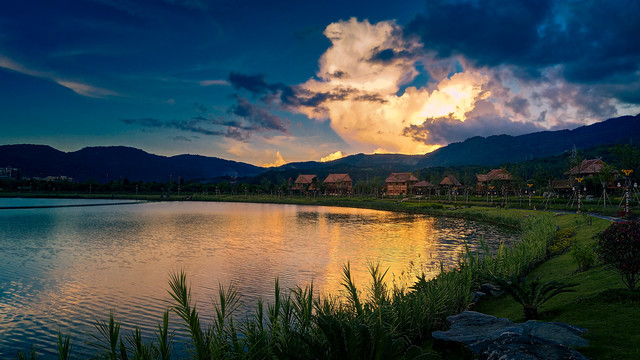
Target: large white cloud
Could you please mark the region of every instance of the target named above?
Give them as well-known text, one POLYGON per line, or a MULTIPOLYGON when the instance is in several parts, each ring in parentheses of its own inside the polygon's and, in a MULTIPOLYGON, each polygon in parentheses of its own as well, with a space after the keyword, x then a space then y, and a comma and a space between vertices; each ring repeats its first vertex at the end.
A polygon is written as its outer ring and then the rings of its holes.
POLYGON ((412 86, 402 89, 419 75, 416 65, 427 60, 420 42, 414 38, 406 38, 398 25, 393 21, 385 21, 374 24, 354 18, 329 25, 324 33, 333 44, 320 58, 317 79, 312 79, 298 87, 311 94, 335 94, 340 96, 330 97, 319 106, 300 106, 296 110, 319 120, 330 119, 331 128, 358 151, 373 152, 425 153, 440 146, 404 135, 404 129, 411 125, 421 125, 426 119, 448 116, 464 122, 466 113, 472 110, 476 101, 489 95, 484 89, 490 78, 478 72, 462 72, 446 77, 433 89, 412 86))

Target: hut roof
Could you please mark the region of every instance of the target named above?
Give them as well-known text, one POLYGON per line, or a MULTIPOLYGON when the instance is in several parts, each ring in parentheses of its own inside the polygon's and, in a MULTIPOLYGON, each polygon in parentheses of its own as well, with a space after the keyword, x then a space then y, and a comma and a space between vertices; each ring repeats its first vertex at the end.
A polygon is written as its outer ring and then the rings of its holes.
POLYGON ((456 179, 453 175, 446 175, 440 183, 439 185, 446 186, 462 186, 462 184, 458 181, 457 177, 456 179))
POLYGON ((297 184, 310 184, 318 177, 315 175, 299 175, 295 182, 297 184))
POLYGON ((326 183, 337 183, 348 182, 352 182, 352 180, 349 175, 350 174, 329 174, 325 180, 323 181, 326 183))
POLYGON ((434 185, 428 182, 423 180, 424 181, 420 181, 414 185, 416 186, 414 187, 426 187, 430 188, 434 187, 434 185))
POLYGON ((601 159, 587 159, 589 160, 584 160, 578 165, 572 168, 564 174, 566 175, 595 174, 600 173, 600 172, 605 164, 601 159))
POLYGON ((504 181, 513 180, 513 176, 505 169, 492 169, 489 173, 485 174, 476 174, 476 179, 477 181, 486 182, 496 180, 502 180, 504 181))
POLYGON ((391 173, 391 175, 390 176, 386 178, 385 182, 388 183, 404 182, 413 181, 417 182, 418 180, 413 174, 409 173, 391 173))

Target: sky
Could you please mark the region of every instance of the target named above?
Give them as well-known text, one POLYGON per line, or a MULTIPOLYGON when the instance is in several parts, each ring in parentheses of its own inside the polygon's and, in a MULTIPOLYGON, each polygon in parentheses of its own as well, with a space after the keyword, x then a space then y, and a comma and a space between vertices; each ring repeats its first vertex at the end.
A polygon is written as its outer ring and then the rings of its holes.
POLYGON ((88 146, 131 146, 159 155, 197 154, 245 162, 261 166, 275 166, 296 161, 326 161, 357 153, 423 154, 470 137, 503 134, 518 135, 538 131, 574 128, 618 116, 640 114, 640 1, 536 0, 319 1, 211 0, 105 0, 65 1, 4 0, 0 8, 0 144, 47 144, 64 151, 75 151, 88 146))

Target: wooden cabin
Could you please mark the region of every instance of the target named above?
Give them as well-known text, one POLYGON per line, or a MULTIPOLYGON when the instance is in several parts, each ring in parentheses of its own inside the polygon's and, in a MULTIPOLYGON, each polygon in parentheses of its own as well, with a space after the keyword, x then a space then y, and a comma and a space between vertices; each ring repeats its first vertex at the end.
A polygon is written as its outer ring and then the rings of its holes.
POLYGON ((584 160, 578 165, 572 168, 564 174, 572 178, 581 178, 592 177, 598 175, 601 171, 605 164, 601 159, 587 159, 589 160, 584 160))
POLYGON ((348 174, 329 174, 324 181, 326 187, 325 194, 339 195, 350 194, 353 188, 353 181, 348 174))
POLYGON ((412 194, 414 187, 418 180, 413 174, 409 173, 391 173, 390 177, 387 177, 385 181, 386 185, 387 195, 391 196, 412 194))
POLYGON ((455 188, 462 188, 463 185, 461 183, 455 176, 451 175, 446 175, 439 184, 439 187, 445 189, 447 193, 451 193, 451 191, 455 188))
POLYGON ((475 178, 476 180, 476 193, 481 195, 486 193, 489 189, 490 186, 494 186, 495 190, 502 193, 509 192, 514 192, 513 180, 513 176, 505 169, 493 169, 486 174, 476 174, 475 178))
POLYGON ((298 191, 305 192, 314 191, 318 189, 318 179, 316 175, 299 175, 295 181, 293 189, 298 191))
POLYGON ((433 190, 434 188, 435 190, 435 185, 432 184, 426 181, 422 180, 423 181, 420 181, 414 185, 414 193, 417 195, 431 195, 433 190))

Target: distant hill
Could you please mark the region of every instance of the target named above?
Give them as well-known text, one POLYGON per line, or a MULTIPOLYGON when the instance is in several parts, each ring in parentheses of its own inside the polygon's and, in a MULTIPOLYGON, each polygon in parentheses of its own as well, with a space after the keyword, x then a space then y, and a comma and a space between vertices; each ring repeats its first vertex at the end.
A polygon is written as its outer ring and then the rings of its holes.
POLYGON ((626 142, 633 138, 640 138, 640 114, 635 116, 624 116, 577 128, 572 130, 544 131, 519 136, 499 135, 484 137, 479 136, 470 138, 462 142, 452 143, 431 153, 424 155, 377 154, 371 155, 360 154, 348 156, 334 161, 324 163, 316 162, 290 163, 279 167, 275 171, 305 170, 310 172, 315 171, 320 173, 333 172, 351 167, 364 168, 376 168, 391 171, 410 171, 430 167, 471 165, 486 166, 495 166, 505 163, 512 163, 555 155, 571 149, 575 145, 578 149, 594 147, 598 145, 626 142))
POLYGON ((203 180, 225 176, 254 176, 264 171, 263 168, 248 164, 211 157, 195 155, 181 155, 169 157, 150 154, 140 149, 120 146, 98 147, 89 147, 73 152, 63 152, 46 145, 5 145, 0 147, 0 166, 11 166, 20 168, 24 177, 37 177, 65 175, 73 178, 78 181, 85 181, 91 179, 103 183, 111 180, 126 179, 133 181, 168 181, 171 176, 175 182, 180 177, 186 180, 203 180))
POLYGON ((559 154, 570 149, 575 145, 578 149, 589 148, 599 145, 627 142, 632 138, 640 138, 640 114, 635 116, 625 116, 609 119, 601 122, 571 130, 546 131, 517 136, 501 135, 485 137, 474 137, 459 143, 452 143, 425 156, 424 160, 420 162, 421 167, 467 165, 497 165, 509 162, 517 162, 559 154))

